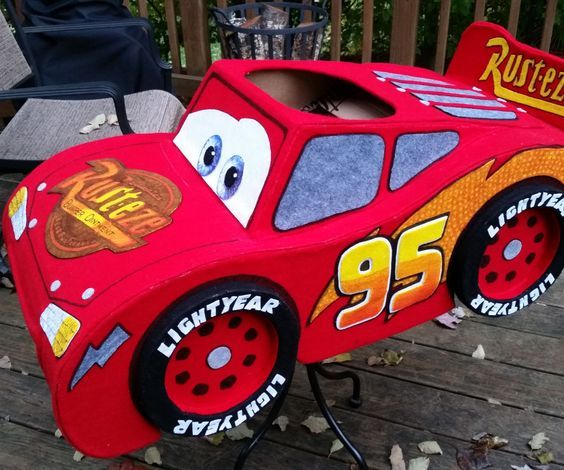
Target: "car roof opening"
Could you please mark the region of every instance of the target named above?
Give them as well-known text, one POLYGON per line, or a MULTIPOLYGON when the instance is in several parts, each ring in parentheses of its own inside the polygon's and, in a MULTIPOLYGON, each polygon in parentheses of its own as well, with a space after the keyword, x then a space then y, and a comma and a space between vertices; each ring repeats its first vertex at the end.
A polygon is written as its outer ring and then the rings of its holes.
POLYGON ((327 75, 309 71, 295 70, 270 69, 252 72, 247 75, 248 79, 274 99, 287 106, 305 112, 343 119, 366 120, 388 117, 394 114, 394 109, 389 105, 365 90, 348 81, 327 75))

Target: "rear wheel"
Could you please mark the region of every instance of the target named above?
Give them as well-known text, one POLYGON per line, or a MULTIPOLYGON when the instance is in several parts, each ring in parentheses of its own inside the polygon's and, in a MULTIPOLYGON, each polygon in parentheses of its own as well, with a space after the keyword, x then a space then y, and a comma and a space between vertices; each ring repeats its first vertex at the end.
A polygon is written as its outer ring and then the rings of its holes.
POLYGON ((506 190, 481 210, 469 224, 457 246, 450 275, 455 292, 463 303, 476 313, 492 316, 508 315, 514 313, 535 301, 553 284, 564 266, 564 250, 562 238, 564 231, 564 202, 560 188, 551 185, 530 183, 506 190))
POLYGON ((132 391, 136 404, 144 416, 162 430, 182 435, 208 435, 237 426, 258 412, 277 396, 291 378, 295 363, 299 330, 296 318, 286 302, 274 291, 265 287, 247 283, 233 282, 209 288, 185 298, 164 312, 149 329, 140 346, 132 374, 132 391))

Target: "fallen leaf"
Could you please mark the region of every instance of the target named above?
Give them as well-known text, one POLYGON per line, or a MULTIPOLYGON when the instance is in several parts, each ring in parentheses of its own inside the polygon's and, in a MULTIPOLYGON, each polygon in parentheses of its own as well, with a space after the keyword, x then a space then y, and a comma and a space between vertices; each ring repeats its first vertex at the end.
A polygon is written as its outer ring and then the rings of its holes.
POLYGON ((116 114, 110 114, 109 116, 108 114, 107 123, 111 126, 115 126, 119 124, 119 122, 116 114))
POLYGON ((512 465, 511 464, 511 468, 514 470, 533 470, 532 468, 527 465, 522 466, 512 465))
POLYGON ((73 460, 77 462, 79 462, 84 458, 84 454, 78 451, 75 451, 73 455, 73 460))
POLYGON ((542 464, 547 464, 551 463, 554 459, 553 453, 549 451, 543 449, 535 453, 534 455, 538 462, 542 464))
POLYGON ((225 437, 225 433, 224 432, 220 432, 212 435, 206 436, 205 435, 205 440, 211 444, 215 446, 219 446, 223 441, 225 437))
POLYGON ((88 124, 89 124, 95 127, 98 127, 106 123, 106 115, 102 113, 95 116, 88 124))
POLYGON ((344 446, 340 440, 338 439, 336 439, 332 441, 332 442, 330 450, 329 457, 334 453, 344 448, 344 446))
POLYGON ((397 366, 402 362, 404 357, 406 353, 402 350, 396 351, 386 349, 377 356, 371 356, 367 358, 367 364, 370 366, 382 365, 383 366, 397 366))
POLYGON ((325 402, 328 407, 332 407, 336 404, 336 400, 332 399, 327 399, 325 402))
POLYGON ((144 459, 146 463, 150 465, 153 464, 162 465, 162 461, 161 456, 159 450, 155 447, 153 446, 146 449, 144 455, 144 459))
POLYGON ((56 438, 62 438, 62 435, 63 437, 61 430, 57 428, 54 434, 56 438))
POLYGON ((26 371, 22 370, 21 373, 22 375, 27 376, 30 374, 26 371))
POLYGON ((409 460, 408 469, 409 470, 427 470, 429 466, 431 460, 427 457, 417 457, 419 458, 411 459, 409 460))
POLYGON ((0 358, 0 368, 7 369, 11 369, 12 366, 10 358, 6 355, 4 355, 4 356, 0 358))
POLYGON ((95 126, 91 124, 88 124, 80 129, 79 132, 81 134, 88 134, 95 130, 99 130, 99 126, 95 126))
POLYGON ((472 437, 472 439, 478 447, 485 447, 488 449, 498 449, 508 444, 509 442, 507 439, 485 432, 476 435, 472 437))
POLYGON ((322 361, 322 364, 339 363, 347 362, 352 360, 352 357, 351 353, 346 353, 338 354, 338 355, 328 358, 322 361))
POLYGON ((418 446, 419 450, 425 454, 430 455, 441 455, 443 454, 442 450, 439 445, 436 441, 425 441, 418 444, 418 446))
POLYGON ((280 429, 283 433, 286 429, 289 423, 289 418, 286 416, 281 415, 276 418, 273 422, 273 424, 278 425, 280 429))
POLYGON ((406 466, 404 461, 402 449, 398 444, 394 444, 391 450, 389 458, 391 464, 392 470, 406 470, 406 466))
POLYGON ((313 434, 318 434, 325 431, 325 430, 329 429, 329 425, 326 419, 323 417, 307 416, 309 417, 300 424, 304 426, 313 434))
POLYGON ((470 449, 457 449, 456 459, 458 466, 461 470, 481 470, 492 466, 488 458, 489 449, 484 446, 477 446, 470 449))
POLYGON ((227 438, 233 441, 238 441, 247 438, 253 437, 254 432, 248 427, 246 423, 242 423, 242 424, 236 427, 226 431, 225 434, 227 438))
POLYGON ((544 445, 544 444, 550 440, 543 431, 539 433, 535 434, 528 443, 528 444, 532 450, 540 450, 544 445))
MULTIPOLYGON (((457 314, 453 314, 453 312, 456 308, 450 311, 443 314, 435 318, 434 321, 438 324, 450 329, 456 329, 459 323, 461 323, 464 316, 464 312, 462 311, 462 316, 458 316, 457 314)), ((460 307, 456 307, 461 310, 460 307)))
POLYGON ((498 400, 493 398, 489 398, 487 399, 488 403, 496 405, 502 405, 502 403, 498 400))
POLYGON ((485 359, 485 351, 482 345, 480 343, 472 354, 472 357, 477 359, 481 360, 485 359))

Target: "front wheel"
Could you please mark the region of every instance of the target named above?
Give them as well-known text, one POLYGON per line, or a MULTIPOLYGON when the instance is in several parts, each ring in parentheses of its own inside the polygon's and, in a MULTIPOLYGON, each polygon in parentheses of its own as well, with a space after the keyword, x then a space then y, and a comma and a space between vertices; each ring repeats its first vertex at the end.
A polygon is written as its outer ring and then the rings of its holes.
POLYGON ((564 249, 562 237, 564 230, 564 200, 561 188, 550 184, 526 183, 507 190, 499 195, 479 212, 469 224, 455 250, 451 272, 449 276, 455 292, 461 301, 475 313, 491 316, 502 316, 514 313, 535 301, 554 283, 564 266, 564 249))
POLYGON ((151 422, 164 431, 179 435, 197 436, 209 435, 235 427, 253 416, 278 396, 292 376, 296 358, 299 330, 296 317, 282 297, 270 288, 242 282, 231 282, 208 288, 186 297, 163 313, 148 330, 140 346, 132 371, 132 394, 141 413, 151 422))

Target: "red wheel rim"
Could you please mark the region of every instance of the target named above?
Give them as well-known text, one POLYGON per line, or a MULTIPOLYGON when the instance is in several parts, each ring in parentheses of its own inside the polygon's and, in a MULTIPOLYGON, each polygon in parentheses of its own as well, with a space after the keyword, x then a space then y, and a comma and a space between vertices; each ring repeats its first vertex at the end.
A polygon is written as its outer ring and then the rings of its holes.
POLYGON ((481 258, 478 279, 478 285, 482 295, 495 300, 508 300, 517 297, 525 292, 536 283, 548 269, 556 254, 560 244, 560 223, 554 211, 547 209, 528 209, 505 223, 486 248, 481 258))
POLYGON ((268 378, 275 364, 278 348, 278 335, 272 323, 262 315, 246 312, 239 314, 227 314, 209 320, 185 336, 177 346, 167 366, 165 377, 165 387, 170 400, 184 412, 198 414, 214 414, 223 412, 243 402, 258 390, 268 378))

